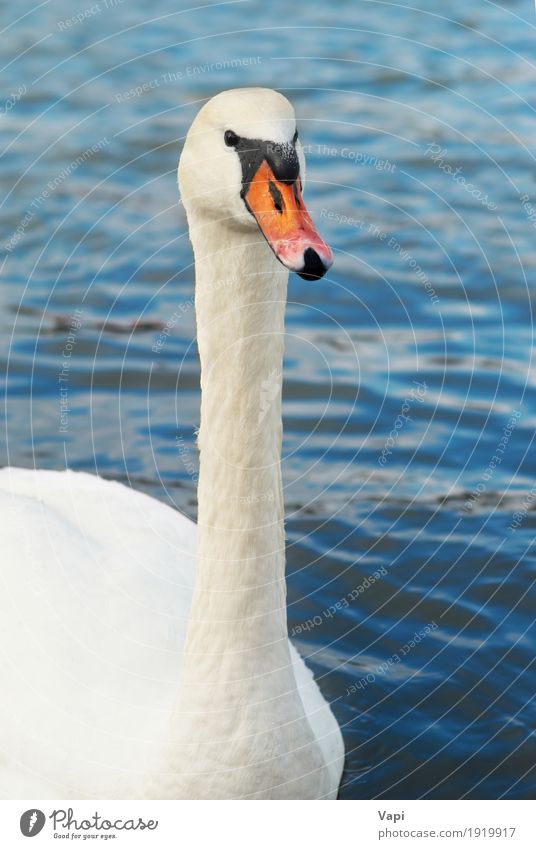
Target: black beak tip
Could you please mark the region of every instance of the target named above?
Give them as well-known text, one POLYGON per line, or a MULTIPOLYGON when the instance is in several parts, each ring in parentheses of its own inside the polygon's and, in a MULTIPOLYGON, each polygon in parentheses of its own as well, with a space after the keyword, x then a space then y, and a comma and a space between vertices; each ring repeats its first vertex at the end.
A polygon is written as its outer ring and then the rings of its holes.
POLYGON ((309 281, 322 279, 328 269, 318 254, 313 248, 309 247, 304 251, 304 264, 302 269, 296 272, 301 278, 309 281))

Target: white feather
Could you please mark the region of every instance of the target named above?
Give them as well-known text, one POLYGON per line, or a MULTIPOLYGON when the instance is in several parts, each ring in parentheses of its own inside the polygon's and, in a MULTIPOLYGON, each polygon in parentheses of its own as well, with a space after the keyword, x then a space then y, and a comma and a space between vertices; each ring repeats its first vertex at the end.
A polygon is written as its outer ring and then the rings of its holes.
POLYGON ((343 746, 338 726, 312 675, 286 637, 283 513, 279 459, 281 431, 280 390, 258 395, 264 381, 280 377, 287 276, 249 219, 244 219, 236 157, 220 140, 226 128, 282 143, 293 136, 295 124, 292 108, 280 94, 260 89, 224 93, 209 103, 194 122, 181 162, 181 187, 196 257, 196 301, 203 395, 200 435, 199 527, 169 507, 123 485, 83 473, 38 471, 11 468, 0 470, 0 509, 3 517, 0 607, 0 675, 4 686, 0 707, 0 795, 9 798, 335 798, 342 770, 343 746))

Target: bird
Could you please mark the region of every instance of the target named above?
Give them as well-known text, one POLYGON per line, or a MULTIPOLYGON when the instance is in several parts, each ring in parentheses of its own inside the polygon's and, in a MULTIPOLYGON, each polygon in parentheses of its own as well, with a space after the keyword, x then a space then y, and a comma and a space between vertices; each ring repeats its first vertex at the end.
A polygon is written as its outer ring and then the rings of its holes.
POLYGON ((311 672, 287 635, 284 512, 281 470, 282 413, 281 408, 285 310, 289 270, 316 285, 333 264, 332 252, 315 227, 302 199, 306 167, 293 107, 283 94, 267 88, 241 88, 218 93, 203 104, 186 135, 178 167, 179 187, 195 261, 195 304, 201 387, 197 524, 169 505, 121 483, 71 469, 56 471, 6 467, 0 470, 2 561, 0 573, 0 795, 6 799, 336 799, 345 762, 341 729, 311 672))

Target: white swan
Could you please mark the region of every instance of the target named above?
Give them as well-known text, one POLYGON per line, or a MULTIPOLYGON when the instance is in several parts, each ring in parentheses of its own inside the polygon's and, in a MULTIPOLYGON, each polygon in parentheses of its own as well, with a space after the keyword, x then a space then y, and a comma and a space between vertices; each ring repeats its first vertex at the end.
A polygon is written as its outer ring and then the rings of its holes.
POLYGON ((196 306, 202 389, 198 526, 163 504, 119 484, 83 473, 1 469, 2 560, 0 583, 0 795, 4 798, 335 798, 343 769, 343 745, 340 730, 310 671, 288 641, 285 599, 283 505, 280 469, 281 433, 281 376, 288 267, 309 278, 319 278, 332 263, 330 251, 315 230, 300 198, 304 164, 292 107, 282 95, 267 89, 241 89, 216 95, 198 114, 186 139, 178 171, 196 262, 196 306))

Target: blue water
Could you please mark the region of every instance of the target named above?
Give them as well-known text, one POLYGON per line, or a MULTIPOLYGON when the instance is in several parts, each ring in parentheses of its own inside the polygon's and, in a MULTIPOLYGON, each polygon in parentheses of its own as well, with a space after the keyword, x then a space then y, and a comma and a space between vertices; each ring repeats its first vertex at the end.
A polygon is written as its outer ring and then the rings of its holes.
POLYGON ((1 352, 7 404, 0 462, 45 468, 74 467, 129 482, 195 518, 199 375, 192 304, 192 260, 174 178, 181 140, 200 105, 219 89, 261 84, 283 90, 296 105, 302 141, 309 147, 306 201, 337 256, 329 278, 317 283, 290 279, 284 393, 284 474, 288 545, 289 626, 301 651, 309 658, 342 726, 348 755, 341 798, 535 798, 536 792, 535 550, 536 502, 532 289, 536 257, 534 8, 526 1, 416 0, 410 5, 362 0, 309 4, 253 0, 194 7, 180 0, 18 3, 6 0, 2 41, 2 99, 0 104, 1 352), (71 355, 63 374, 66 344, 71 355))

